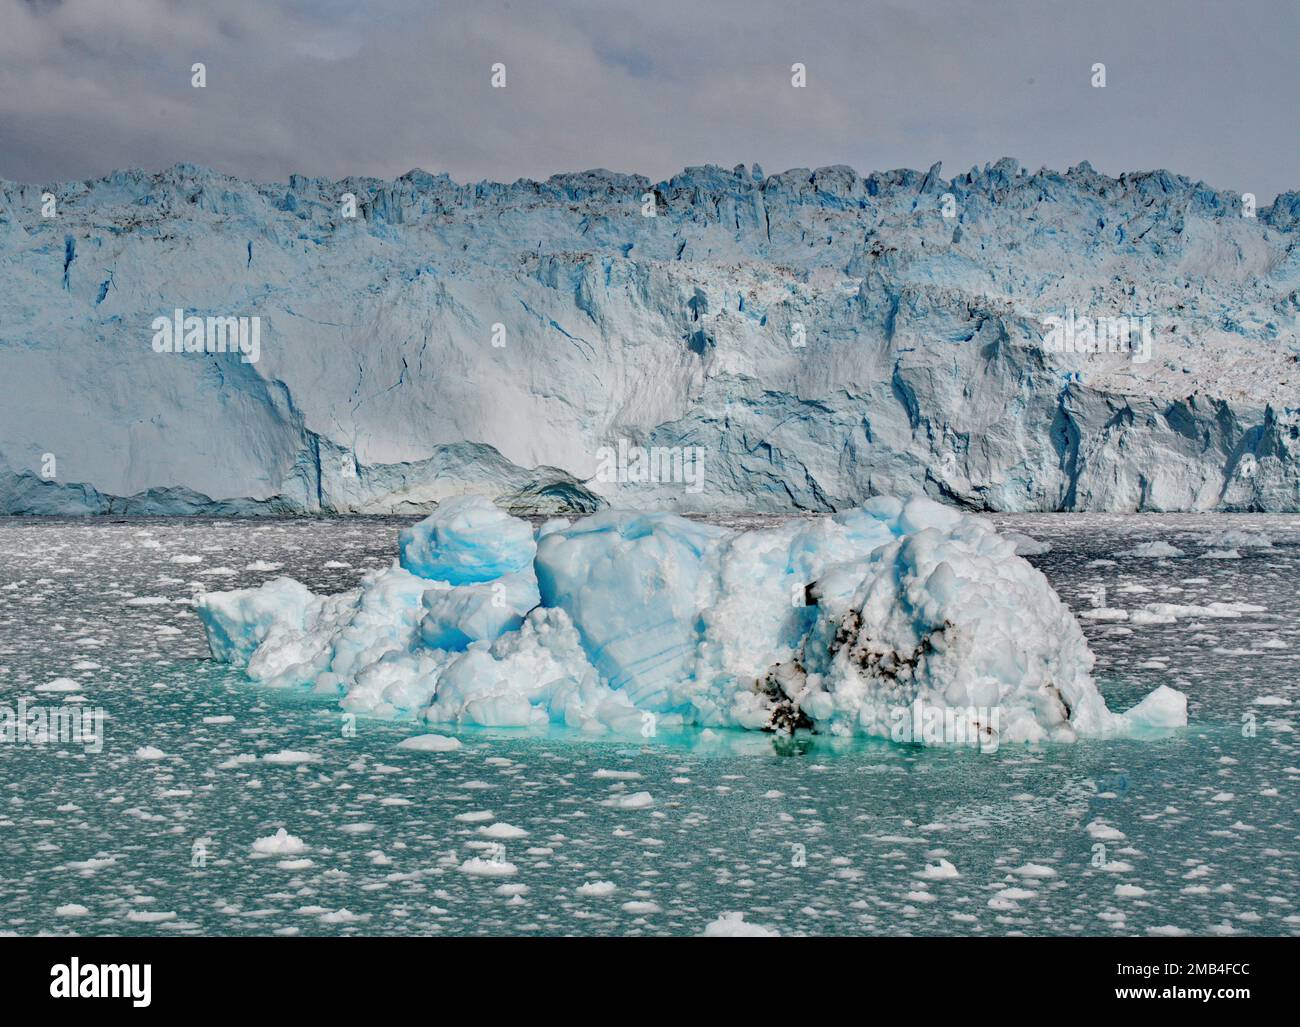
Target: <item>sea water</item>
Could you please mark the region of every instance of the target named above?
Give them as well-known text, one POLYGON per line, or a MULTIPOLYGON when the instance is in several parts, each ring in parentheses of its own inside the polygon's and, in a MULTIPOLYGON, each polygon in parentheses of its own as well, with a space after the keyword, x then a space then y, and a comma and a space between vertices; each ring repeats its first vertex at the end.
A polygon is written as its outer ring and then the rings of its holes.
POLYGON ((1300 831, 1297 819, 1300 518, 1292 515, 1032 515, 996 518, 999 526, 1051 544, 1051 552, 1029 556, 1079 616, 1098 660, 1095 676, 1112 709, 1125 709, 1162 682, 1188 694, 1190 727, 1166 739, 950 750, 808 736, 707 732, 594 740, 557 732, 459 730, 345 717, 332 697, 264 689, 211 658, 191 604, 196 593, 251 585, 288 573, 319 593, 355 587, 363 571, 392 562, 402 518, 266 520, 0 520, 0 706, 74 709, 103 716, 99 742, 6 736, 0 755, 0 932, 24 934, 698 934, 725 912, 785 934, 1300 934, 1300 831), (1155 604, 1209 608, 1212 603, 1250 604, 1235 616, 1175 615, 1172 624, 1119 616, 1155 604), (435 730, 462 743, 445 753, 398 748, 399 741, 435 730), (1166 558, 1117 555, 1149 542, 1167 542, 1186 555, 1166 558))

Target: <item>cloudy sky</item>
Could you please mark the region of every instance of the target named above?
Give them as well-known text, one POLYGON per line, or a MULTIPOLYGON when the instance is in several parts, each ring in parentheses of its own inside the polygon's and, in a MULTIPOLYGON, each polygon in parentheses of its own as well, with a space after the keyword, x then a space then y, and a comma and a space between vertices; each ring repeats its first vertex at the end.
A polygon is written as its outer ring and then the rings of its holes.
POLYGON ((844 0, 456 0, 0 0, 0 178, 44 183, 188 161, 257 180, 283 180, 290 172, 337 177, 352 173, 392 177, 417 166, 462 180, 531 178, 600 166, 665 178, 689 164, 759 162, 767 172, 845 162, 863 171, 944 163, 948 175, 1004 156, 1061 169, 1085 159, 1109 174, 1162 167, 1267 201, 1280 190, 1300 188, 1300 59, 1300 4, 1295 0, 844 0), (191 87, 191 64, 206 64, 207 88, 191 87), (806 65, 807 88, 791 87, 791 64, 806 65), (492 88, 492 65, 506 65, 506 89, 492 88), (1092 65, 1106 64, 1106 88, 1092 88, 1092 65))

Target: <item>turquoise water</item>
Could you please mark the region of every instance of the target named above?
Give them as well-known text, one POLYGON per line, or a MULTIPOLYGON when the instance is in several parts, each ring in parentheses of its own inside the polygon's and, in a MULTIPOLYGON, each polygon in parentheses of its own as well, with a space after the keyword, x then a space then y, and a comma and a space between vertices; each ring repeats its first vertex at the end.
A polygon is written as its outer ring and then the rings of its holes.
POLYGON ((442 754, 395 747, 425 727, 344 719, 327 698, 262 690, 211 659, 188 601, 197 590, 248 585, 287 572, 321 592, 352 587, 363 569, 391 561, 400 520, 130 521, 0 520, 0 703, 82 704, 106 712, 101 753, 74 742, 0 745, 0 932, 147 934, 697 934, 726 910, 786 934, 995 934, 1300 933, 1300 840, 1297 829, 1300 518, 1292 516, 1039 516, 997 519, 1054 547, 1032 558, 1074 609, 1245 602, 1263 609, 1231 618, 1180 616, 1173 625, 1084 620, 1109 705, 1123 709, 1162 682, 1188 693, 1191 727, 1167 739, 968 752, 731 733, 596 742, 559 735, 456 731, 463 747, 442 754), (1238 546, 1239 560, 1203 558, 1230 527, 1263 536, 1272 547, 1238 546), (1167 540, 1188 554, 1172 560, 1115 556, 1150 540, 1167 540), (263 857, 251 846, 283 826, 304 850, 263 857), (488 858, 508 876, 476 876, 471 860, 488 858), (60 677, 67 692, 34 691, 60 677), (944 862, 959 876, 926 872, 944 862))

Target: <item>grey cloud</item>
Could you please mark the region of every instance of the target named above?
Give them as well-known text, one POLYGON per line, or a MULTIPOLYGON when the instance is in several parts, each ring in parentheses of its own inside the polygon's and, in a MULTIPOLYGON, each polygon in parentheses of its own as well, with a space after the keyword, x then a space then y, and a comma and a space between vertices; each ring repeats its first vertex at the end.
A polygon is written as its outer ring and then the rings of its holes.
POLYGON ((417 166, 465 180, 531 177, 601 166, 662 178, 689 164, 759 162, 768 170, 846 162, 863 171, 944 161, 949 174, 1008 154, 1028 165, 1061 168, 1085 159, 1108 173, 1163 167, 1268 200, 1278 191, 1300 187, 1300 138, 1293 121, 1300 71, 1291 49, 1300 33, 1300 7, 1290 0, 1222 4, 1184 0, 1098 0, 1083 5, 1042 0, 810 3, 668 0, 654 4, 583 0, 548 3, 297 0, 61 0, 0 0, 0 176, 39 183, 86 177, 120 167, 158 168, 183 160, 266 181, 292 173, 393 176, 417 166), (190 65, 207 64, 208 88, 190 88, 190 65), (491 64, 507 65, 508 88, 490 88, 491 64), (1107 64, 1107 89, 1089 86, 1092 63, 1107 64), (791 88, 790 65, 807 65, 808 88, 791 88))

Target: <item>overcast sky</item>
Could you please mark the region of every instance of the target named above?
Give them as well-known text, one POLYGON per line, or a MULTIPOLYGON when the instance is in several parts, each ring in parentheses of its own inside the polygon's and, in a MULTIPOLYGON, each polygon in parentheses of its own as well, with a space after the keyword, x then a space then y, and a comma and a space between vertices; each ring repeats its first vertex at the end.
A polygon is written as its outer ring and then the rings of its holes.
POLYGON ((665 178, 689 164, 759 162, 767 172, 844 162, 862 172, 943 162, 948 176, 1004 156, 1061 169, 1085 159, 1107 174, 1161 167, 1269 202, 1280 190, 1300 188, 1300 2, 1296 0, 899 0, 554 0, 364 0, 0 0, 0 178, 44 183, 188 161, 266 182, 291 174, 396 176, 416 166, 461 180, 505 180, 599 167, 665 178), (191 87, 191 64, 206 63, 207 88, 191 87), (792 63, 806 65, 807 88, 791 87, 792 63), (492 64, 506 65, 506 89, 492 88, 492 64), (1106 88, 1091 87, 1092 65, 1106 64, 1106 88))

